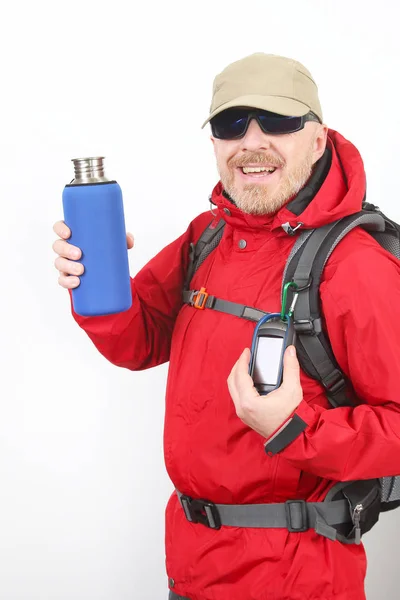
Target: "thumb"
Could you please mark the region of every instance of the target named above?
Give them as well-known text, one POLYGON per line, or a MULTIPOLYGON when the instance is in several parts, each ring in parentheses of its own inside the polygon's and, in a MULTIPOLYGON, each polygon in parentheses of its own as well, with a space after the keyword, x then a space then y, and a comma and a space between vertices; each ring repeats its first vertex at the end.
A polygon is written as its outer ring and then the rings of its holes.
POLYGON ((300 366, 297 357, 296 350, 295 346, 291 345, 286 350, 284 355, 283 374, 283 380, 282 384, 286 387, 295 388, 300 385, 300 366))
POLYGON ((251 352, 249 348, 245 348, 240 357, 239 360, 240 361, 242 366, 248 368, 251 356, 251 352))

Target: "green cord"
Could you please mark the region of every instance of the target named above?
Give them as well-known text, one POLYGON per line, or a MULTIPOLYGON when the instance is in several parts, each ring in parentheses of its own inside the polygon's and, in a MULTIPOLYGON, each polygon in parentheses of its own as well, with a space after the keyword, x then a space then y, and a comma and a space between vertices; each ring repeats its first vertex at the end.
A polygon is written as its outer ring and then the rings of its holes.
MULTIPOLYGON (((282 322, 287 320, 286 313, 286 308, 288 291, 289 287, 294 287, 295 289, 299 288, 297 284, 293 282, 289 282, 284 286, 283 290, 282 305, 281 314, 281 318, 282 322)), ((289 310, 288 317, 292 316, 290 311, 289 310)))

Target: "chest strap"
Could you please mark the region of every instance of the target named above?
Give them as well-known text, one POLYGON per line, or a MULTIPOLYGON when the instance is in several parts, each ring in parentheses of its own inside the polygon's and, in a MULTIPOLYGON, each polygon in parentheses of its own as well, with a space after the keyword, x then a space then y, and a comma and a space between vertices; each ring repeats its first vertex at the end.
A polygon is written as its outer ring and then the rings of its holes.
MULTIPOLYGON (((303 500, 289 500, 283 503, 231 505, 225 504, 215 504, 209 501, 201 499, 194 499, 176 490, 179 501, 184 511, 187 521, 194 523, 200 523, 210 528, 218 530, 223 526, 261 528, 286 528, 289 532, 298 533, 313 529, 319 534, 332 540, 337 540, 337 531, 333 525, 349 524, 352 529, 352 519, 350 513, 348 500, 344 499, 326 502, 307 502, 303 500)), ((347 543, 351 543, 350 538, 347 543)))
POLYGON ((258 309, 237 303, 219 299, 207 293, 205 288, 201 288, 200 290, 189 290, 183 292, 183 302, 203 311, 206 308, 215 310, 256 322, 269 313, 258 309))

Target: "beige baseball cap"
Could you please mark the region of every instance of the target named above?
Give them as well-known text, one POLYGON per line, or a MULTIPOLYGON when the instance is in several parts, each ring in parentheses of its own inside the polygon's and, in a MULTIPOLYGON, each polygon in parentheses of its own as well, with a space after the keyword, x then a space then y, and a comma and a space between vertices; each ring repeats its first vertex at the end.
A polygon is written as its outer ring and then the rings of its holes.
POLYGON ((229 107, 242 106, 257 108, 288 116, 303 116, 311 110, 323 121, 317 86, 309 71, 300 63, 292 59, 276 55, 261 53, 256 53, 230 64, 214 78, 212 101, 209 116, 203 124, 202 128, 216 115, 229 107))

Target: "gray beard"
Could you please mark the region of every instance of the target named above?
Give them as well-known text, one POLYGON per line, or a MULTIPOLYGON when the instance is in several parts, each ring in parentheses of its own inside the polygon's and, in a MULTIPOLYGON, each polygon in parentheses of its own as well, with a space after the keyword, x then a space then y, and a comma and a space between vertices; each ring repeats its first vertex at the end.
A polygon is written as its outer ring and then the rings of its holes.
POLYGON ((311 154, 303 163, 288 173, 282 173, 282 178, 277 189, 272 194, 268 191, 267 187, 260 184, 253 183, 245 185, 242 190, 237 190, 233 182, 234 178, 230 172, 227 177, 221 175, 221 181, 225 190, 238 207, 245 213, 255 215, 272 214, 276 212, 283 206, 301 190, 307 182, 312 172, 313 167, 311 154))

